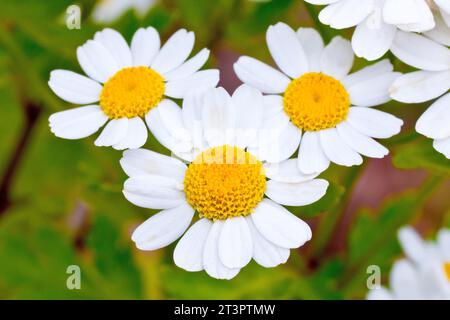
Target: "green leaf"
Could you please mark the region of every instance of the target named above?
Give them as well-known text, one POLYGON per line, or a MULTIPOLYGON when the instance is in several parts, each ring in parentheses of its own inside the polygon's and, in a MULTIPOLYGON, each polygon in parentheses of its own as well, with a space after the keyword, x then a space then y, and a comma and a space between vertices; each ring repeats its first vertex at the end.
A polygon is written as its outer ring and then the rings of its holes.
POLYGON ((450 161, 443 155, 435 150, 432 146, 432 140, 422 137, 415 141, 404 145, 397 148, 393 161, 395 166, 401 169, 420 169, 425 168, 434 172, 435 173, 450 174, 450 161))

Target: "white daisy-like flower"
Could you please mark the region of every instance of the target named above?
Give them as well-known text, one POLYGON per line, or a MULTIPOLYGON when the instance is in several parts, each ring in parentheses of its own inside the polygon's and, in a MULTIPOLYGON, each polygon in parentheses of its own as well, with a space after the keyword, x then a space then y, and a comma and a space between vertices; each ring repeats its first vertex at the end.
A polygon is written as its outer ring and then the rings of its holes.
POLYGON ((405 227, 399 231, 399 239, 405 253, 407 259, 402 259, 396 262, 393 266, 390 275, 390 290, 384 287, 373 289, 368 293, 367 298, 371 300, 435 300, 450 299, 450 229, 443 229, 438 233, 436 242, 423 241, 413 228, 409 227, 405 227))
POLYGON ((336 29, 343 29, 356 26, 352 39, 352 46, 355 54, 368 60, 375 60, 383 56, 392 46, 396 46, 397 31, 414 32, 425 32, 430 37, 445 44, 450 45, 450 5, 448 0, 323 0, 304 0, 309 3, 319 5, 328 5, 319 13, 319 21, 336 29))
POLYGON ((389 114, 370 107, 383 104, 390 100, 388 89, 399 74, 394 72, 390 62, 385 60, 349 75, 354 58, 350 42, 340 37, 335 37, 326 47, 316 30, 301 27, 297 33, 284 23, 279 23, 268 28, 266 39, 271 55, 282 72, 251 57, 243 56, 233 66, 238 77, 244 82, 259 89, 265 94, 265 103, 270 106, 271 112, 266 115, 267 126, 273 128, 283 128, 281 135, 284 142, 282 152, 275 153, 265 152, 271 148, 263 148, 264 140, 260 144, 259 157, 267 161, 279 161, 289 158, 299 147, 298 166, 301 171, 307 174, 326 170, 331 162, 345 166, 360 165, 363 161, 360 154, 376 158, 381 158, 388 154, 388 150, 372 138, 389 138, 399 132, 403 121, 389 114))
POLYGON ((120 18, 123 14, 129 10, 134 9, 134 10, 138 16, 143 16, 156 4, 157 0, 98 0, 92 12, 92 18, 96 23, 103 24, 108 24, 120 18))
POLYGON ((434 140, 433 145, 436 150, 450 159, 450 93, 447 92, 450 90, 450 49, 444 46, 430 40, 423 36, 409 33, 401 33, 402 50, 392 51, 402 61, 420 70, 403 75, 396 80, 392 85, 390 89, 390 94, 392 98, 398 101, 406 103, 420 103, 441 97, 432 104, 423 114, 418 120, 416 124, 416 131, 434 140))
POLYGON ((235 91, 232 97, 222 88, 212 89, 205 94, 184 100, 183 109, 172 103, 171 118, 175 121, 163 123, 164 129, 160 129, 158 137, 163 137, 162 144, 172 139, 179 141, 173 145, 184 145, 186 141, 193 141, 194 148, 186 154, 194 155, 194 159, 187 165, 180 160, 143 149, 127 150, 119 163, 130 178, 125 182, 123 193, 130 202, 141 207, 162 210, 139 226, 132 235, 132 239, 140 250, 155 250, 166 246, 180 238, 174 252, 175 265, 188 271, 205 271, 212 277, 220 279, 231 279, 253 259, 263 267, 274 267, 287 261, 290 249, 299 247, 312 238, 310 226, 281 205, 301 206, 313 203, 324 195, 328 186, 328 181, 314 178, 318 175, 304 175, 297 169, 295 159, 273 164, 264 163, 248 150, 251 141, 255 139, 254 132, 264 129, 264 112, 271 112, 264 107, 262 94, 256 89, 243 85, 235 91), (196 211, 199 215, 199 220, 189 228, 196 211))
POLYGON ((148 125, 152 126, 149 115, 150 111, 156 109, 166 109, 172 98, 183 99, 188 92, 194 90, 199 91, 216 86, 219 80, 219 70, 206 70, 198 71, 205 63, 209 56, 209 50, 205 49, 186 61, 193 49, 195 37, 194 33, 181 29, 172 35, 161 48, 159 33, 152 27, 140 29, 134 34, 130 48, 122 36, 116 30, 106 29, 96 33, 93 39, 88 41, 77 49, 78 62, 88 77, 66 70, 55 70, 51 72, 49 86, 60 98, 68 102, 85 106, 52 114, 49 119, 51 131, 58 137, 69 139, 80 139, 93 134, 107 123, 100 135, 95 141, 96 146, 112 146, 116 149, 138 148, 145 144, 148 134, 143 118, 145 118, 148 125))

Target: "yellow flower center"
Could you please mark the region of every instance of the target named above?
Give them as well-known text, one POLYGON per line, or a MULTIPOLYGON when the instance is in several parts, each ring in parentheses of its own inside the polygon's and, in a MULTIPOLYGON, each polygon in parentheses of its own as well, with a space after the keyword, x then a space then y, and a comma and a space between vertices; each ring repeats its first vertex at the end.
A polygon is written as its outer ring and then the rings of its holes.
POLYGON ((340 81, 330 76, 321 73, 311 72, 305 74, 298 78, 291 81, 284 94, 283 102, 285 111, 292 121, 297 127, 305 131, 317 131, 334 127, 345 119, 348 113, 350 105, 350 99, 349 94, 340 81))
POLYGON ((266 180, 262 164, 256 157, 240 148, 226 145, 209 149, 200 154, 189 166, 186 172, 184 180, 184 188, 187 200, 190 205, 199 212, 200 217, 205 217, 211 220, 223 220, 233 217, 249 215, 252 211, 263 198, 266 187, 266 180))
POLYGON ((100 97, 100 106, 106 115, 112 119, 116 119, 125 117, 129 118, 133 118, 137 116, 143 117, 149 110, 156 106, 162 100, 165 88, 164 79, 159 73, 147 67, 128 67, 119 71, 104 84, 100 97))
POLYGON ((444 271, 446 275, 448 280, 450 281, 450 262, 445 262, 443 268, 444 266, 444 271))

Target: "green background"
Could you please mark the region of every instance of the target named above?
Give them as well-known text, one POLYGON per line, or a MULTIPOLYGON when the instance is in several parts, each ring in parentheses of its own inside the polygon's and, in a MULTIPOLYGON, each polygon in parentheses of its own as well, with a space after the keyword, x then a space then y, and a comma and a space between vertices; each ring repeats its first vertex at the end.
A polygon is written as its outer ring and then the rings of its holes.
MULTIPOLYGON (((430 103, 407 105, 392 102, 379 108, 405 119, 402 134, 381 142, 390 148, 392 156, 382 160, 365 160, 365 165, 357 168, 340 168, 333 165, 323 176, 331 182, 330 190, 323 199, 311 206, 290 209, 313 226, 313 240, 300 250, 293 250, 287 264, 273 269, 265 269, 252 262, 232 281, 221 281, 210 278, 204 272, 190 273, 175 267, 172 258, 173 246, 153 252, 142 252, 134 248, 130 235, 134 228, 155 212, 130 205, 121 194, 122 184, 126 177, 118 163, 121 153, 110 148, 98 148, 93 145, 95 136, 76 141, 62 140, 50 133, 47 119, 51 113, 73 107, 57 98, 46 85, 52 69, 67 69, 82 73, 76 60, 75 49, 103 27, 93 24, 89 17, 94 1, 59 1, 2 0, 0 7, 0 299, 299 299, 347 299, 364 298, 366 294, 367 267, 372 264, 379 265, 386 284, 390 265, 402 255, 396 236, 398 228, 406 224, 413 224, 430 239, 441 226, 450 226, 450 201, 448 197, 450 162, 431 148, 431 141, 414 133, 414 122, 430 103), (72 4, 80 4, 83 14, 80 30, 68 30, 64 23, 66 7, 72 4), (68 265, 80 265, 82 290, 68 290, 66 285, 68 265)), ((232 63, 243 53, 272 64, 265 42, 265 31, 269 25, 283 20, 295 29, 301 27, 316 27, 327 41, 338 34, 350 39, 352 30, 337 31, 317 23, 316 18, 320 7, 306 6, 302 0, 274 0, 262 3, 243 0, 162 0, 141 19, 130 10, 111 26, 121 32, 129 42, 137 28, 151 25, 157 28, 164 40, 181 26, 196 32, 196 51, 206 46, 212 50, 209 67, 221 68, 222 85, 231 91, 239 84, 232 70, 232 63)), ((153 138, 147 142, 146 147, 167 153, 153 138)), ((412 70, 389 55, 399 72, 412 70)), ((357 58, 354 71, 369 63, 357 58)))

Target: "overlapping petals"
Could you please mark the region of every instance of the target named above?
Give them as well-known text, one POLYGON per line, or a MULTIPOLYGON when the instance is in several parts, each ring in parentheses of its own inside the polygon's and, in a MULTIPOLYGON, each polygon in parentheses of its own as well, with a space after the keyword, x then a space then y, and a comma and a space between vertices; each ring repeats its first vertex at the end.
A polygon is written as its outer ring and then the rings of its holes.
MULTIPOLYGON (((209 50, 204 49, 188 60, 194 45, 194 34, 183 29, 179 30, 172 35, 162 47, 158 32, 152 27, 138 29, 134 35, 129 48, 124 38, 115 30, 107 29, 96 33, 93 39, 88 41, 77 49, 77 55, 80 66, 88 77, 66 70, 55 70, 51 72, 49 83, 50 88, 62 99, 70 103, 79 104, 92 104, 91 106, 59 112, 51 116, 49 120, 52 132, 58 137, 70 139, 77 139, 86 137, 94 133, 107 122, 108 123, 94 144, 98 146, 110 146, 120 150, 131 148, 138 148, 146 143, 148 132, 142 118, 138 116, 131 118, 125 117, 109 120, 98 104, 103 87, 102 85, 123 68, 143 66, 153 69, 163 77, 165 85, 164 98, 159 105, 153 107, 150 111, 158 110, 160 106, 165 106, 171 103, 170 98, 183 99, 190 91, 202 91, 216 86, 219 80, 219 70, 199 70, 205 63, 209 55, 209 50)), ((149 114, 144 118, 149 119, 149 114)))
POLYGON ((354 57, 350 43, 340 37, 335 37, 326 47, 316 30, 300 28, 296 33, 285 24, 280 23, 269 28, 267 35, 269 47, 275 62, 280 69, 289 73, 284 73, 258 60, 245 56, 240 58, 234 65, 235 72, 243 82, 256 88, 267 94, 264 98, 265 114, 263 126, 281 131, 278 136, 284 142, 278 153, 271 152, 270 146, 274 146, 274 141, 266 138, 259 143, 259 149, 252 149, 261 158, 269 162, 283 161, 290 157, 299 148, 298 167, 304 174, 312 174, 326 170, 331 162, 345 166, 358 165, 362 163, 362 155, 381 159, 388 154, 388 150, 372 138, 388 138, 400 132, 403 121, 387 113, 370 108, 390 101, 388 89, 400 74, 393 71, 393 67, 387 59, 349 75, 354 57), (321 72, 341 81, 350 96, 351 107, 346 119, 334 128, 317 131, 303 132, 293 124, 283 109, 283 94, 292 78, 299 77, 308 72, 321 72), (298 52, 296 57, 281 52, 298 52), (290 71, 287 66, 297 66, 290 71))

